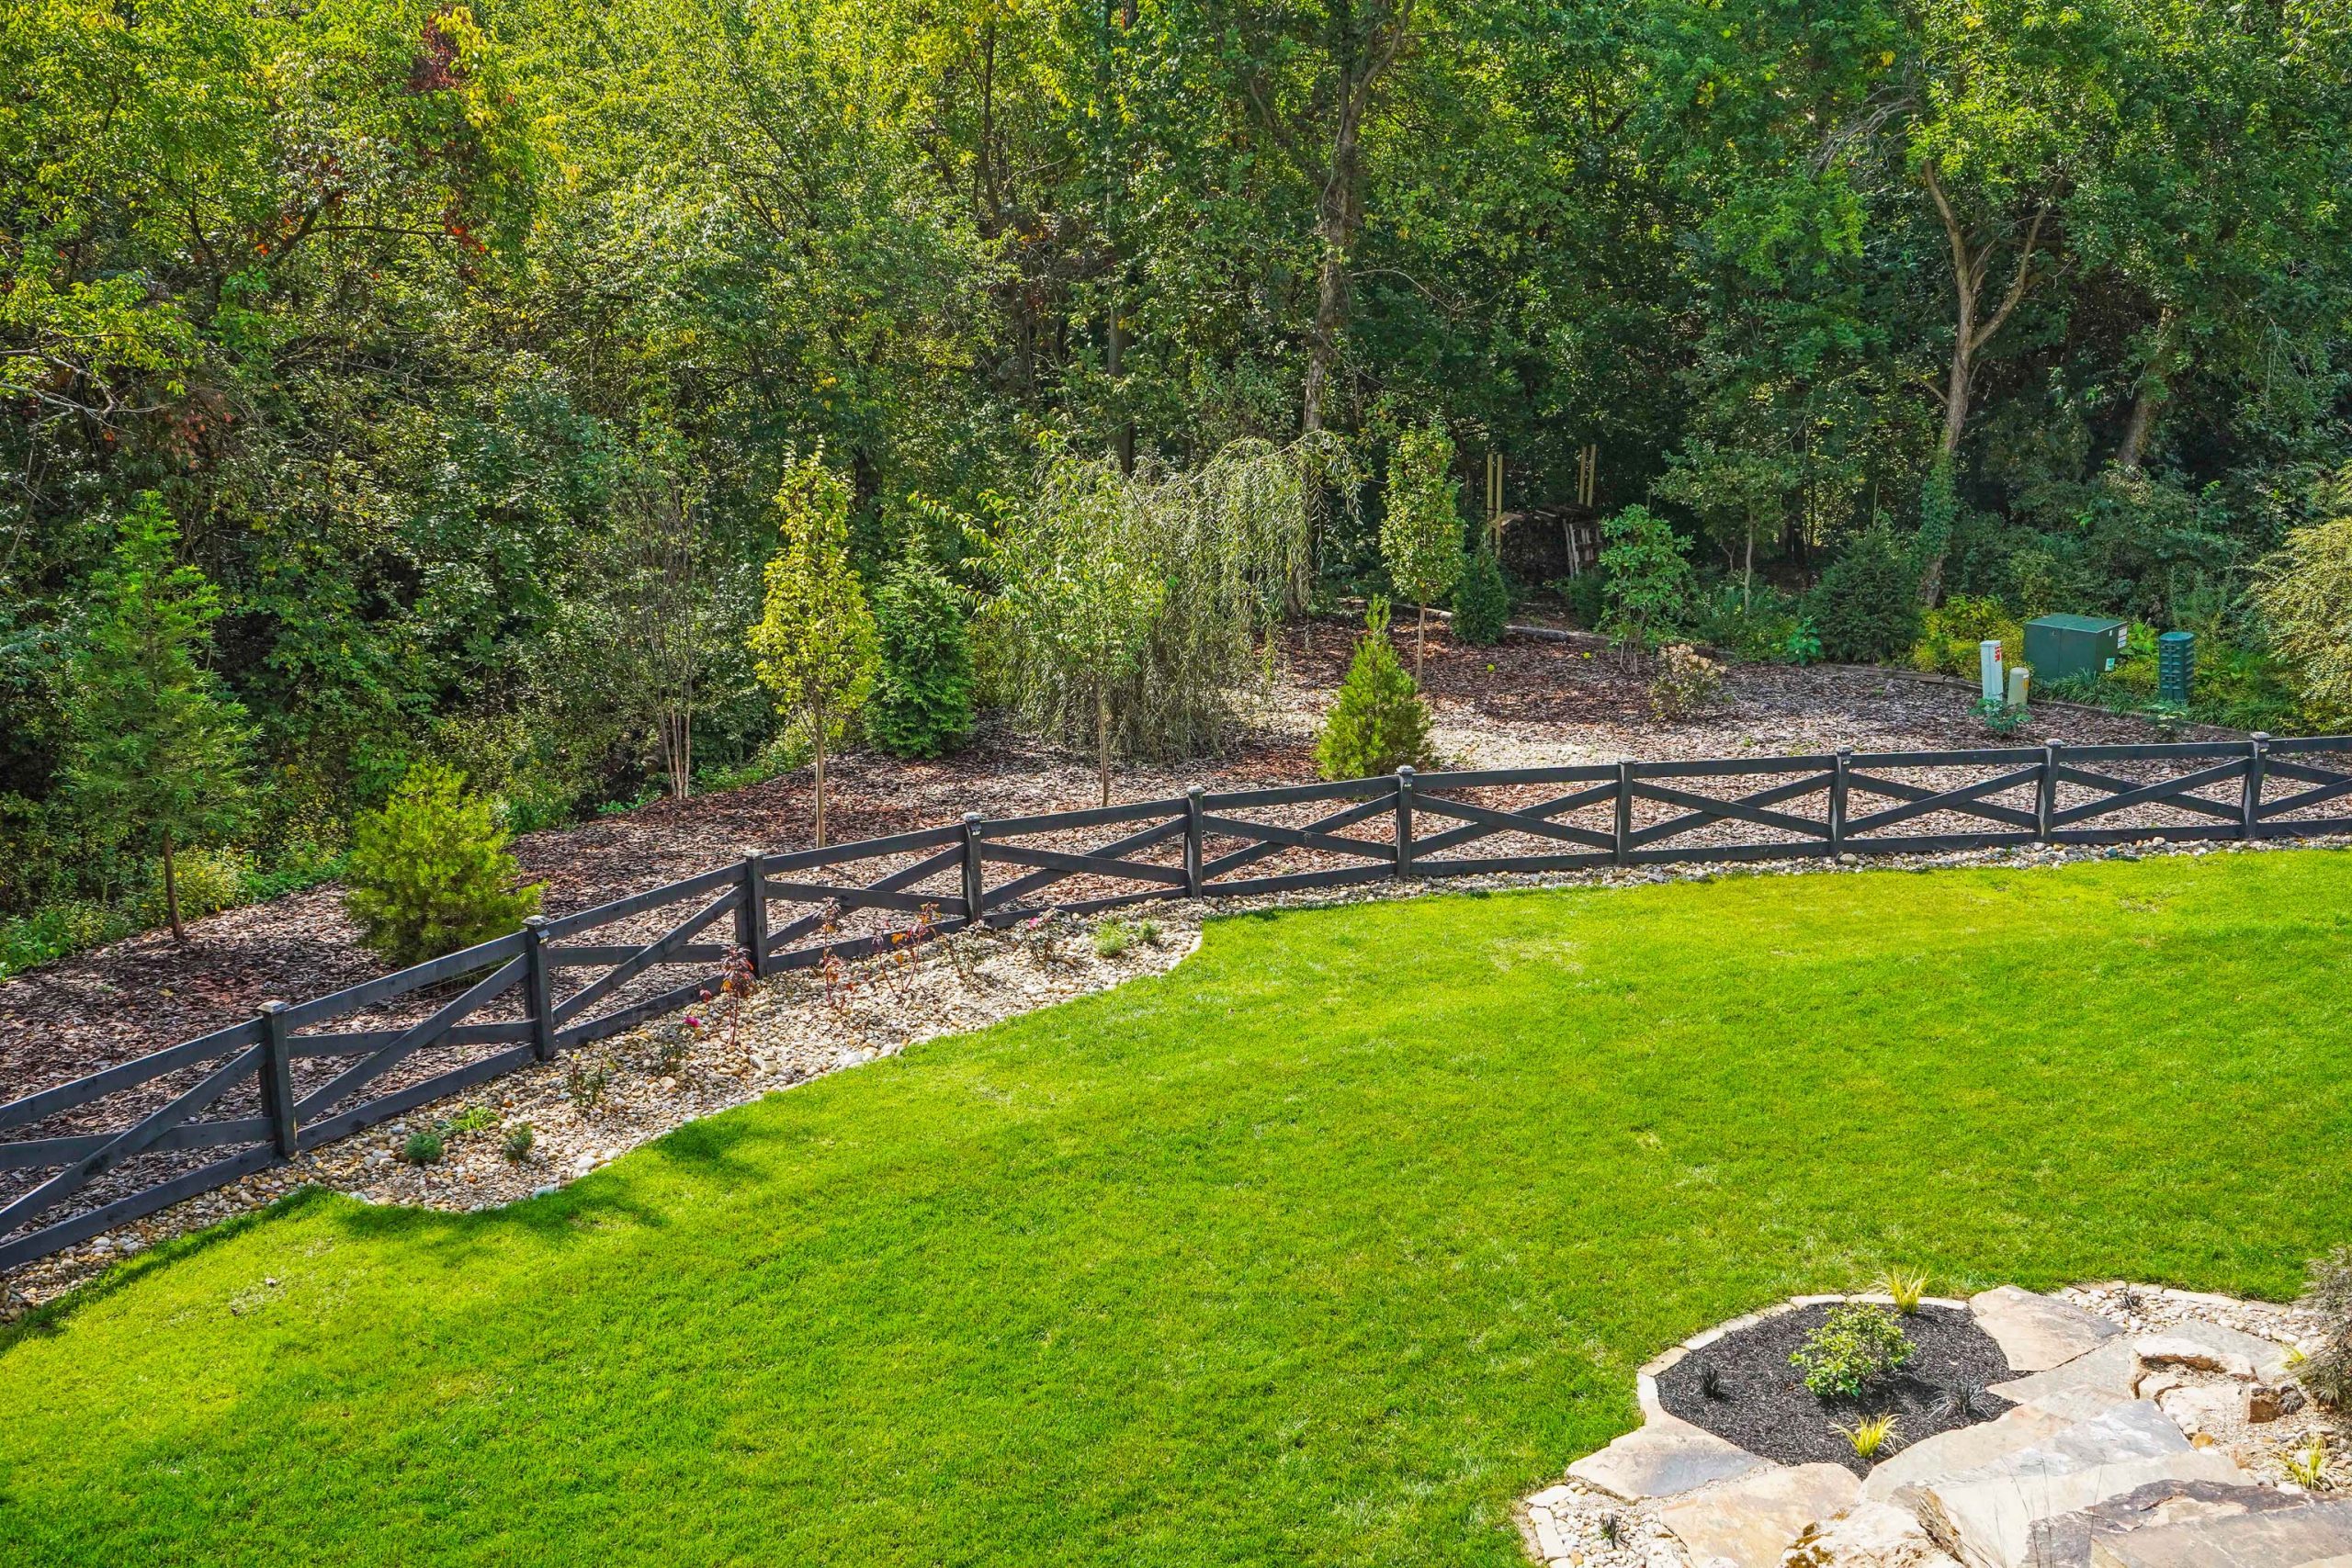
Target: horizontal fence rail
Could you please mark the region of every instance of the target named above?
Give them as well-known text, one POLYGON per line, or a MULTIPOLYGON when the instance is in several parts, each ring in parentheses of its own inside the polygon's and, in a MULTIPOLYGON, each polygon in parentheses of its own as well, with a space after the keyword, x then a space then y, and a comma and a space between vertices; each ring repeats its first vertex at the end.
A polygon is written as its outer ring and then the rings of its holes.
POLYGON ((1769 757, 1416 773, 1176 797, 1094 809, 962 823, 808 851, 764 854, 557 919, 533 918, 520 931, 308 1001, 266 1004, 253 1019, 0 1105, 0 1270, 47 1255, 273 1164, 684 1006, 718 986, 736 953, 760 976, 854 962, 929 937, 1170 898, 1250 897, 1389 880, 1713 862, 1921 853, 2033 844, 2106 844, 2144 839, 2256 840, 2352 832, 2352 735, 2284 740, 2257 736, 2246 742, 2008 748, 1769 757))

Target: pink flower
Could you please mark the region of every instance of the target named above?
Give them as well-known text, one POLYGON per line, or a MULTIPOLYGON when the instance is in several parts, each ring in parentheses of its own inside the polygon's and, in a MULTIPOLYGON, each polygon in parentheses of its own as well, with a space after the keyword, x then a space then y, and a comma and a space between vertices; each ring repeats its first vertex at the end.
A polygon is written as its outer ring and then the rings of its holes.
POLYGON ((694 1015, 689 1015, 684 1020, 688 1028, 699 1030, 703 1025, 702 1020, 698 1017, 694 1015))

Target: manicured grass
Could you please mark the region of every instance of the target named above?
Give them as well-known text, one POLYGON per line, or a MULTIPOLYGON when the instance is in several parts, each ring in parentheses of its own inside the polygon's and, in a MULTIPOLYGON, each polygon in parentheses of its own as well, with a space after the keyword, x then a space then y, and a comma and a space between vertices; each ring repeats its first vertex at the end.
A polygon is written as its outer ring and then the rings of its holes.
POLYGON ((1633 1422, 1632 1370, 1664 1343, 1786 1293, 1860 1285, 1892 1264, 1929 1270, 1940 1291, 2124 1275, 2278 1297, 2297 1289, 2303 1259, 2352 1232, 2352 858, 2312 852, 2020 870, 1736 880, 1708 885, 1447 898, 1222 922, 1176 974, 857 1070, 687 1129, 558 1195, 469 1220, 315 1198, 141 1261, 54 1320, 0 1342, 0 1537, 10 1562, 1515 1563, 1510 1502, 1633 1422))

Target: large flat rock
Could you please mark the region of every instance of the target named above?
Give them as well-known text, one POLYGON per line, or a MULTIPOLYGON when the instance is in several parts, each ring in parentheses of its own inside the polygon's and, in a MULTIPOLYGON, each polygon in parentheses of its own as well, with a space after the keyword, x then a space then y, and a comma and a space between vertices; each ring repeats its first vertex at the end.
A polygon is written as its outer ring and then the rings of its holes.
POLYGON ((1989 1385, 1988 1392, 2018 1404, 2038 1403, 2063 1392, 2085 1389, 2106 1391, 2128 1399, 2133 1397, 2140 1369, 2130 1340, 2116 1337, 2086 1354, 2048 1370, 1989 1385))
POLYGON ((2295 1510, 2202 1519, 2100 1538, 2092 1544, 2091 1568, 2308 1568, 2352 1557, 2352 1503, 2324 1503, 2295 1510))
POLYGON ((1969 1301, 1978 1325, 1997 1343, 2014 1372, 2031 1373, 2046 1371, 2096 1349, 2122 1332, 2106 1319, 2056 1299, 2005 1285, 1979 1293, 1969 1301))
POLYGON ((2261 1485, 2220 1483, 2198 1481, 2170 1481, 2145 1485, 2086 1509, 2035 1525, 2028 1560, 2034 1568, 2090 1568, 2095 1540, 2168 1525, 2307 1507, 2311 1499, 2261 1485))
POLYGON ((2289 1349, 2282 1344, 2215 1323, 2191 1319, 2165 1326, 2161 1332, 2165 1337, 2188 1340, 2248 1363, 2255 1378, 2267 1384, 2276 1384, 2287 1374, 2289 1349))
POLYGON ((2075 1426, 2130 1402, 2127 1395, 2103 1388, 2076 1388, 2057 1390, 2039 1402, 2017 1405, 1995 1419, 1939 1433, 1902 1450, 1875 1466, 1864 1481, 1860 1495, 1867 1502, 1890 1500, 1899 1489, 1973 1470, 2052 1438, 2075 1426))
POLYGON ((2154 1483, 2199 1480, 2227 1484, 2243 1484, 2248 1478, 2221 1450, 2190 1450, 2066 1470, 2023 1469, 1967 1483, 1940 1482, 1905 1495, 1939 1543, 1971 1568, 2019 1568, 2029 1562, 2035 1525, 2154 1483))
POLYGON ((1855 1503, 1860 1481, 1841 1465, 1810 1464, 1793 1467, 1774 1466, 1662 1506, 1658 1518, 1688 1549, 1694 1563, 1712 1564, 1720 1559, 1740 1568, 1781 1568, 1789 1547, 1809 1526, 1835 1516, 1855 1503))
POLYGON ((1605 1449, 1568 1465, 1569 1475, 1629 1503, 1674 1496, 1767 1469, 1767 1461, 1728 1441, 1672 1416, 1654 1413, 1644 1427, 1613 1441, 1605 1449))

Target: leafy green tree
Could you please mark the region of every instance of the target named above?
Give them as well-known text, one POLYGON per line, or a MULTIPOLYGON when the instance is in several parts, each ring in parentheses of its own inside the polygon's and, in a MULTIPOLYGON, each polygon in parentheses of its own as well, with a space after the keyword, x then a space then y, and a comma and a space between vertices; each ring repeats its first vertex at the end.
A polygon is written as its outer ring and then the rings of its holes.
POLYGON ((2254 597, 2267 622, 2271 645, 2299 671, 2305 703, 2329 722, 2352 715, 2352 513, 2293 531, 2279 550, 2264 558, 2258 567, 2254 597))
POLYGON ((1458 482, 1453 475, 1454 446, 1442 425, 1434 423, 1400 429, 1392 449, 1380 531, 1381 554, 1393 585, 1417 604, 1416 676, 1426 656, 1427 605, 1449 595, 1464 569, 1463 525, 1458 505, 1458 482))
POLYGON ((220 614, 217 592, 198 569, 175 562, 180 530, 158 494, 141 493, 121 525, 111 558, 89 581, 86 626, 67 671, 69 740, 64 780, 74 808, 95 840, 159 853, 168 922, 175 937, 184 940, 175 850, 232 833, 246 818, 246 752, 251 734, 244 711, 208 667, 214 625, 220 614))
POLYGON ((806 730, 815 755, 815 840, 820 848, 827 842, 827 753, 871 695, 879 661, 875 621, 848 556, 849 483, 824 465, 822 446, 788 466, 775 498, 784 546, 766 566, 764 613, 747 638, 759 678, 773 692, 776 709, 806 730))
POLYGON ((1491 647, 1500 642, 1508 626, 1510 608, 1510 595, 1501 567, 1491 546, 1483 546, 1472 555, 1454 591, 1453 630, 1464 641, 1474 646, 1491 647))
POLYGON ((1375 598, 1368 610, 1365 627, 1344 682, 1317 738, 1316 753, 1318 774, 1329 781, 1369 777, 1407 766, 1428 767, 1433 759, 1429 709, 1414 677, 1404 670, 1387 633, 1390 614, 1385 600, 1375 598))
POLYGON ((1601 629, 1620 647, 1653 648, 1675 634, 1689 619, 1696 607, 1696 585, 1681 541, 1666 522, 1638 504, 1627 507, 1603 522, 1600 564, 1605 573, 1601 629))
POLYGON ((1113 693, 1143 667, 1154 628, 1167 600, 1167 581, 1155 562, 1148 497, 1109 461, 1084 462, 1062 454, 1050 457, 1039 493, 1001 542, 997 559, 1003 587, 993 609, 1013 630, 1022 653, 1045 660, 1058 686, 1086 691, 1091 698, 1101 802, 1109 805, 1113 693))
POLYGON ((511 932, 539 908, 544 886, 526 884, 487 799, 466 794, 464 774, 429 761, 412 766, 383 807, 357 818, 344 875, 345 909, 360 931, 362 942, 396 966, 410 965, 511 932))
POLYGON ((962 744, 973 728, 975 687, 974 661, 962 595, 917 544, 906 550, 876 596, 881 671, 865 719, 867 731, 884 750, 903 757, 941 757, 962 744))

